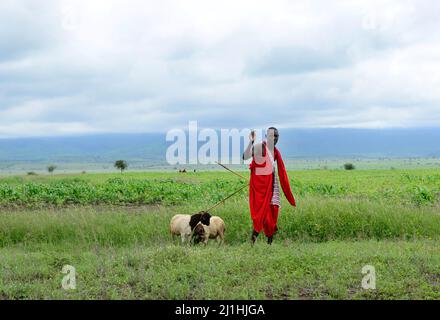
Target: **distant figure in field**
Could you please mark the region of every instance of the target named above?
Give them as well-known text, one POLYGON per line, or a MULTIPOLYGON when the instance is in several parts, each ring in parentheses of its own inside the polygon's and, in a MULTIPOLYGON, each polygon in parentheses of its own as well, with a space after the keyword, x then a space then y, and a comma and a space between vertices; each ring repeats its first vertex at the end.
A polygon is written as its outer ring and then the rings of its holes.
POLYGON ((249 202, 251 215, 253 222, 253 231, 251 239, 252 243, 254 244, 260 232, 263 231, 267 237, 268 244, 272 243, 274 234, 278 231, 277 223, 280 206, 280 184, 287 199, 292 206, 296 206, 295 198, 292 193, 289 181, 283 160, 280 151, 275 147, 279 138, 279 133, 276 128, 272 127, 267 130, 266 139, 260 143, 254 145, 255 141, 255 133, 253 130, 249 137, 250 141, 248 146, 243 155, 243 159, 246 160, 253 158, 250 168, 251 172, 249 202), (278 172, 279 182, 277 176, 277 167, 278 172))

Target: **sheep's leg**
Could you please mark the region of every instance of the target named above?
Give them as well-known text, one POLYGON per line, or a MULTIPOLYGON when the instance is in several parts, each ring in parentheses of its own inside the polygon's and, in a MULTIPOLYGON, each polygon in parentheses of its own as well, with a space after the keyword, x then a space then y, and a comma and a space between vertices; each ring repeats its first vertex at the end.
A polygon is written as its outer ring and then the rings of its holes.
POLYGON ((186 239, 186 236, 183 232, 181 235, 181 244, 183 245, 185 243, 186 239))
POLYGON ((219 245, 219 246, 223 244, 224 242, 224 235, 220 233, 217 237, 217 241, 219 245))
POLYGON ((193 238, 192 234, 188 234, 187 233, 186 238, 188 245, 192 245, 194 241, 194 236, 193 238))

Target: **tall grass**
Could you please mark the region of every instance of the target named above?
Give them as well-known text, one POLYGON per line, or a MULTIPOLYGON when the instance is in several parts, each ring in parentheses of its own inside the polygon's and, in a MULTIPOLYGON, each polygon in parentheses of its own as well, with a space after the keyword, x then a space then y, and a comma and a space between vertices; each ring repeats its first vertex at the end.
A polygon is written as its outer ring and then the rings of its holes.
MULTIPOLYGON (((129 209, 124 207, 72 207, 60 210, 32 210, 0 212, 0 246, 4 247, 15 244, 52 243, 69 242, 87 244, 98 244, 106 246, 126 246, 136 244, 147 244, 170 243, 172 240, 168 232, 169 221, 174 214, 181 213, 190 214, 196 212, 201 208, 190 205, 176 207, 141 207, 129 209)), ((285 240, 296 240, 318 242, 333 240, 390 239, 418 239, 422 238, 435 239, 440 238, 440 215, 432 207, 413 208, 366 201, 343 199, 329 199, 317 197, 309 197, 301 200, 297 209, 284 204, 279 219, 279 232, 276 239, 285 240)), ((231 244, 247 242, 252 228, 251 219, 246 201, 238 199, 220 207, 211 213, 222 217, 226 224, 226 242, 231 244)))

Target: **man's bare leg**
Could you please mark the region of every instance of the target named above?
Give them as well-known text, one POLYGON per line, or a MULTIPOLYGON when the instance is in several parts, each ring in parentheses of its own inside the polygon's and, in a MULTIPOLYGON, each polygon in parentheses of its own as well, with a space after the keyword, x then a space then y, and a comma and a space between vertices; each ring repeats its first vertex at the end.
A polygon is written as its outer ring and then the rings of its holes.
POLYGON ((269 236, 271 237, 268 237, 267 242, 270 246, 271 245, 273 241, 273 236, 269 236))
POLYGON ((257 238, 259 234, 259 233, 254 230, 253 231, 251 239, 252 244, 255 244, 257 238))

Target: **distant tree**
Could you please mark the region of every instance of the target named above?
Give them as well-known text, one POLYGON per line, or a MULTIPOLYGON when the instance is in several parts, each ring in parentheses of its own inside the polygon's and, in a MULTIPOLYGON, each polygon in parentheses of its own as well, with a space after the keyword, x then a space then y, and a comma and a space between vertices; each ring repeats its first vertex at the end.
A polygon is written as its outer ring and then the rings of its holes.
POLYGON ((50 174, 54 174, 53 173, 57 167, 56 165, 49 165, 47 168, 47 169, 50 174))
POLYGON ((33 172, 27 172, 27 175, 32 176, 38 175, 36 173, 32 171, 33 172))
POLYGON ((355 168, 355 166, 351 163, 348 163, 344 164, 344 169, 347 170, 354 170, 355 168))
POLYGON ((117 160, 114 165, 114 167, 120 170, 121 172, 121 173, 128 167, 128 163, 126 161, 122 160, 117 160))

